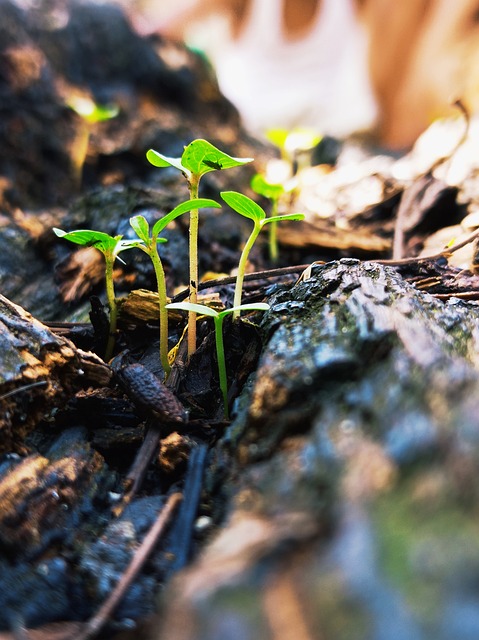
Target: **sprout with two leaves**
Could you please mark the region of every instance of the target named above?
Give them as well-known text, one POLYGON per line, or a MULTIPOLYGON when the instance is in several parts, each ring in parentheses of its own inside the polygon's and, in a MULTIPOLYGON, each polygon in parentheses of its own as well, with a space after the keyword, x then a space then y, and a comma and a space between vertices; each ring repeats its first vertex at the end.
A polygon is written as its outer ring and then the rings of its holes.
POLYGON ((160 360, 166 376, 170 372, 170 366, 168 356, 168 312, 166 308, 167 300, 166 282, 164 269, 158 251, 157 244, 167 240, 158 236, 169 223, 184 213, 206 207, 219 208, 220 206, 216 201, 208 199, 194 199, 180 204, 154 224, 151 230, 148 222, 143 216, 139 215, 130 218, 130 224, 140 241, 135 245, 148 255, 153 265, 157 283, 160 324, 160 360))
MULTIPOLYGON (((196 139, 185 147, 181 158, 171 158, 151 149, 147 152, 146 157, 151 164, 157 167, 173 167, 181 171, 187 181, 190 199, 198 199, 199 185, 202 175, 215 170, 221 170, 239 166, 252 162, 253 158, 235 158, 221 151, 204 139, 196 139)), ((189 275, 190 289, 189 302, 193 304, 197 303, 198 273, 198 234, 199 216, 198 209, 192 209, 190 215, 189 240, 189 275)), ((188 318, 188 357, 192 355, 196 349, 196 311, 190 310, 188 318)))
POLYGON ((233 191, 220 192, 222 198, 232 209, 253 221, 254 225, 253 229, 243 249, 239 262, 235 289, 233 306, 234 310, 233 317, 235 319, 239 317, 241 310, 241 304, 243 283, 248 257, 253 245, 262 229, 267 224, 283 221, 304 220, 304 214, 300 213, 294 213, 267 217, 263 208, 248 197, 243 194, 233 191))
POLYGON ((225 419, 229 419, 228 400, 228 391, 226 367, 223 337, 223 321, 227 315, 250 310, 266 311, 270 306, 266 303, 260 303, 246 304, 224 310, 220 312, 205 305, 186 302, 181 302, 177 303, 171 303, 166 305, 167 309, 177 309, 212 317, 214 321, 216 350, 218 367, 220 389, 223 397, 224 413, 225 419))
POLYGON ((117 315, 118 311, 115 296, 113 277, 113 265, 120 252, 136 247, 140 244, 135 240, 123 240, 123 235, 111 236, 107 233, 91 230, 79 230, 67 232, 57 228, 52 229, 56 235, 78 245, 96 248, 102 253, 105 259, 105 277, 106 293, 109 310, 110 323, 108 339, 105 354, 105 360, 109 361, 113 352, 117 322, 117 315))

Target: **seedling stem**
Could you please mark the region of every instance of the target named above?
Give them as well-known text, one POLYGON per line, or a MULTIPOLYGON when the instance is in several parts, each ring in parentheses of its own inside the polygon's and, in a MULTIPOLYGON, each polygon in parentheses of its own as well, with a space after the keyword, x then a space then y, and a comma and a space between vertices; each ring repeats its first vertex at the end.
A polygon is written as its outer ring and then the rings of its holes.
POLYGON ((116 303, 113 278, 113 268, 115 257, 110 251, 104 252, 105 262, 105 282, 107 302, 109 310, 109 331, 105 355, 105 360, 108 361, 112 356, 115 343, 115 336, 117 328, 117 322, 118 308, 116 303))
MULTIPOLYGON (((188 184, 190 199, 198 198, 200 180, 203 175, 214 170, 220 170, 238 166, 251 162, 253 158, 235 158, 223 152, 207 141, 198 138, 185 147, 181 158, 173 158, 163 155, 151 148, 147 153, 147 160, 156 167, 166 167, 170 166, 180 170, 186 179, 188 184)), ((190 270, 189 277, 189 302, 195 305, 197 301, 198 275, 198 235, 199 217, 198 210, 192 210, 190 214, 189 245, 189 266, 190 270)), ((188 315, 188 358, 196 351, 196 312, 191 308, 188 315)))
MULTIPOLYGON (((193 304, 197 304, 198 278, 198 239, 199 217, 199 209, 190 210, 189 241, 189 272, 190 276, 189 291, 189 302, 193 304)), ((188 334, 187 332, 188 358, 196 351, 196 312, 189 310, 188 317, 188 334)), ((191 200, 198 198, 200 175, 192 174, 189 183, 189 191, 191 200)))
POLYGON ((158 244, 167 240, 158 236, 169 223, 181 215, 189 212, 190 216, 198 211, 198 207, 221 207, 216 201, 208 199, 191 199, 178 205, 166 215, 155 222, 150 234, 150 226, 144 216, 138 215, 130 218, 130 224, 138 237, 137 246, 149 256, 152 262, 157 283, 160 325, 160 359, 166 377, 170 370, 168 354, 168 313, 166 308, 167 300, 166 281, 164 269, 158 251, 158 244))
POLYGON ((224 318, 228 315, 243 310, 256 310, 265 311, 269 309, 269 305, 265 303, 243 304, 239 309, 234 307, 219 312, 205 305, 186 302, 179 303, 172 303, 167 305, 167 309, 177 309, 204 315, 212 317, 214 321, 215 333, 215 341, 218 369, 219 383, 223 401, 225 419, 229 420, 228 395, 228 389, 224 347, 223 338, 223 326, 224 318))
POLYGON ((117 322, 117 313, 118 313, 115 295, 113 279, 113 269, 114 263, 120 252, 138 246, 138 241, 132 240, 123 240, 121 235, 113 237, 106 233, 92 230, 78 230, 70 232, 66 232, 57 228, 53 228, 54 233, 58 236, 79 245, 89 247, 94 247, 103 254, 105 261, 105 286, 110 319, 109 332, 105 354, 105 361, 110 360, 113 352, 117 322))
POLYGON ((304 214, 300 213, 296 213, 281 215, 267 217, 263 208, 251 199, 243 194, 232 191, 220 192, 220 194, 223 200, 234 210, 238 213, 252 220, 254 225, 251 233, 243 249, 239 262, 234 296, 233 315, 233 319, 239 318, 242 308, 241 304, 243 283, 249 254, 263 226, 285 220, 300 220, 304 219, 304 214))

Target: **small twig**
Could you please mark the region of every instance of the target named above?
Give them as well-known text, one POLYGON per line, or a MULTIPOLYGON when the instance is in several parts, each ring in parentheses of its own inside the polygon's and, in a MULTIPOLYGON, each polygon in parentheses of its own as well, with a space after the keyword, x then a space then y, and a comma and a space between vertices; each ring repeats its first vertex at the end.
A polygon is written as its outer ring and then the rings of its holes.
POLYGON ((44 386, 48 384, 47 381, 36 381, 38 382, 31 383, 17 388, 12 390, 11 391, 4 394, 0 395, 0 400, 2 400, 6 398, 17 394, 18 393, 28 390, 32 388, 40 386, 44 386))
MULTIPOLYGON (((371 262, 388 266, 404 266, 426 262, 431 262, 443 258, 447 258, 454 253, 475 240, 479 238, 479 230, 478 228, 463 240, 435 254, 424 256, 405 258, 397 260, 391 259, 373 259, 368 261, 371 262)), ((306 271, 316 264, 314 262, 306 267, 305 271, 306 271)), ((299 279, 298 282, 304 279, 302 274, 299 279)))
POLYGON ((462 292, 458 292, 442 293, 431 294, 436 298, 440 300, 445 300, 449 299, 453 297, 463 300, 479 300, 479 291, 466 291, 462 292))
POLYGON ((161 427, 152 420, 148 420, 146 427, 147 430, 142 443, 126 476, 124 483, 125 492, 120 503, 112 509, 115 517, 118 517, 136 494, 140 487, 155 453, 157 451, 161 437, 161 427))
MULTIPOLYGON (((310 265, 307 264, 303 265, 297 265, 272 269, 246 274, 243 281, 247 282, 277 277, 303 271, 310 265)), ((236 281, 236 276, 228 276, 226 277, 207 281, 199 283, 198 291, 230 284, 234 284, 236 281)), ((174 302, 179 302, 187 298, 189 293, 189 289, 185 289, 175 296, 171 301, 174 302)))
POLYGON ((405 258, 397 260, 380 259, 370 260, 373 262, 389 266, 401 266, 437 260, 441 258, 448 258, 451 254, 455 252, 479 238, 479 228, 473 232, 462 241, 445 249, 438 253, 428 256, 405 258))
POLYGON ((182 499, 182 494, 177 492, 170 495, 165 505, 161 511, 158 517, 132 558, 130 563, 126 570, 120 579, 116 587, 97 612, 85 625, 81 632, 75 636, 73 640, 88 640, 96 635, 104 626, 134 580, 163 533, 176 508, 182 499))

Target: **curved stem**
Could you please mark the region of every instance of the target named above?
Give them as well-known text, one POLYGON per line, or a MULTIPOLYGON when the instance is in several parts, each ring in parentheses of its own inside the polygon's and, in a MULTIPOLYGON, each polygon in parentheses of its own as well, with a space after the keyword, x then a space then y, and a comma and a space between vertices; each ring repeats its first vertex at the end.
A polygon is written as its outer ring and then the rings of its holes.
MULTIPOLYGON (((233 306, 236 307, 241 305, 243 281, 244 279, 248 257, 252 247, 261 230, 261 225, 255 221, 254 227, 243 249, 238 266, 238 271, 236 281, 233 306)), ((238 310, 233 313, 233 319, 237 319, 241 312, 238 310)))
POLYGON ((149 253, 155 273, 157 284, 159 309, 160 329, 160 360, 166 377, 171 370, 168 359, 168 311, 166 308, 167 301, 166 286, 166 280, 163 266, 158 253, 157 244, 157 236, 153 235, 149 253))
POLYGON ((227 379, 224 348, 223 337, 223 324, 224 316, 220 314, 214 317, 215 329, 215 338, 218 368, 220 388, 223 396, 224 414, 225 419, 229 420, 228 401, 228 394, 227 379))
POLYGON ((109 334, 105 354, 105 360, 109 361, 112 357, 115 341, 115 336, 117 324, 117 307, 115 297, 113 278, 113 270, 114 256, 105 254, 105 273, 106 293, 109 310, 110 321, 109 326, 109 334))
MULTIPOLYGON (((189 237, 189 291, 190 289, 189 300, 190 303, 197 303, 198 277, 198 237, 199 215, 199 210, 190 210, 189 237)), ((196 313, 191 311, 188 313, 188 358, 190 358, 196 350, 196 313)), ((198 197, 199 176, 192 176, 189 186, 190 199, 194 199, 198 197)))

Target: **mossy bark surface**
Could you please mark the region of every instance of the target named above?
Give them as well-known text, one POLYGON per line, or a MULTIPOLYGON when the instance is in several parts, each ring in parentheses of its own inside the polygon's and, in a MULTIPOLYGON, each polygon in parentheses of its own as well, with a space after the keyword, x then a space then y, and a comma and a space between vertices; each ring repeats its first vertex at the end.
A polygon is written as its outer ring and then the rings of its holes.
POLYGON ((279 618, 286 628, 301 630, 301 637, 339 640, 450 637, 479 629, 479 621, 472 611, 464 616, 464 607, 476 598, 475 583, 479 562, 477 511, 479 504, 476 476, 479 447, 478 305, 452 299, 444 303, 411 287, 392 268, 343 259, 313 269, 312 277, 270 297, 271 311, 264 316, 263 329, 267 343, 248 395, 242 401, 240 415, 215 451, 216 470, 225 487, 226 523, 196 563, 179 577, 167 592, 164 607, 165 622, 157 638, 206 639, 233 624, 238 637, 275 638, 279 618), (280 616, 286 606, 290 615, 280 616))

